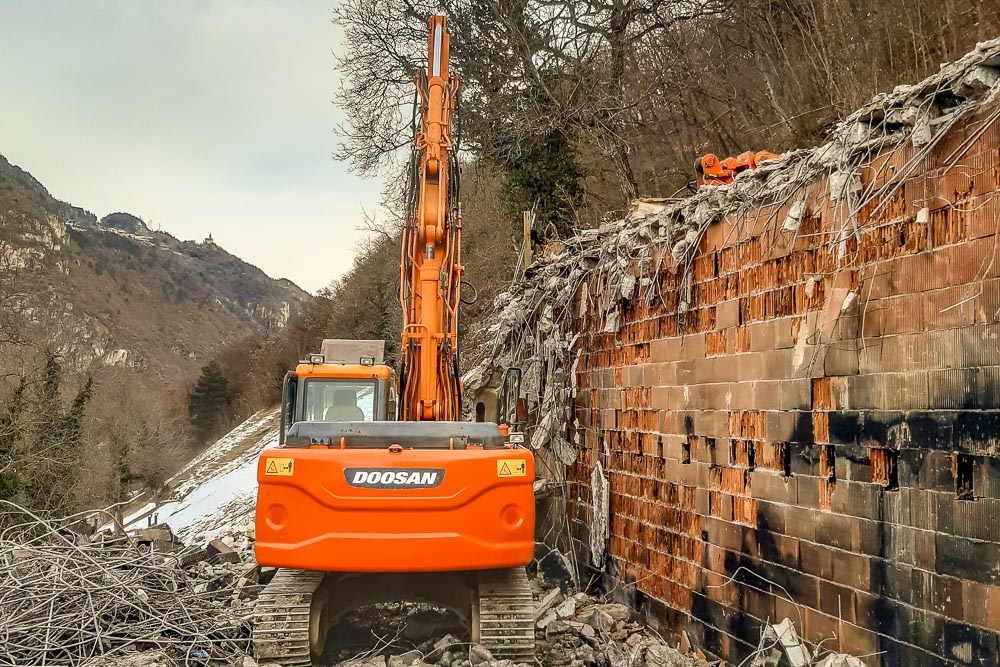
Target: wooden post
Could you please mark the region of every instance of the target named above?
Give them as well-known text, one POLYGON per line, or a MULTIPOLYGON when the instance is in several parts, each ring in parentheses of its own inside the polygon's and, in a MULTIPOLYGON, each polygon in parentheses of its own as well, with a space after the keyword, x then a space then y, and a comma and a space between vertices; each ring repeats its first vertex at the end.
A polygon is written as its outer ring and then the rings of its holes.
POLYGON ((532 261, 531 232, 531 217, 529 211, 523 211, 523 234, 522 257, 522 266, 525 271, 532 261))

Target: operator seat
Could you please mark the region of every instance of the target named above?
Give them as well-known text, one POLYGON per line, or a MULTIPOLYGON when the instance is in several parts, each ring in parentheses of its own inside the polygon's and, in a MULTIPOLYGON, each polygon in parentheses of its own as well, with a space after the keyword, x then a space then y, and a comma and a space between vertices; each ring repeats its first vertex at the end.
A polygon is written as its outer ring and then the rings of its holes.
POLYGON ((357 405, 357 394, 355 389, 345 389, 341 388, 334 391, 333 396, 333 403, 325 412, 324 417, 324 421, 364 421, 365 417, 363 412, 357 405))

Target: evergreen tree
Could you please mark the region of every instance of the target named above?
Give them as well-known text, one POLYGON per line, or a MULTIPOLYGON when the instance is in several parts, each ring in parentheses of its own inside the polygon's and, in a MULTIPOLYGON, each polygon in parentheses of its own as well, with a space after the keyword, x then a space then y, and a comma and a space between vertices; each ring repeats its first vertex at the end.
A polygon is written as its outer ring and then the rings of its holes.
POLYGON ((224 430, 231 415, 232 401, 232 393, 229 383, 221 367, 215 360, 204 366, 194 388, 189 394, 188 412, 198 442, 204 443, 224 430))
POLYGON ((92 396, 93 390, 93 378, 88 378, 84 386, 78 393, 72 402, 68 411, 63 418, 62 430, 64 436, 69 442, 80 443, 82 440, 82 429, 86 406, 92 396))
POLYGON ((559 238, 570 237, 575 231, 577 213, 586 206, 585 190, 583 184, 585 173, 578 161, 577 149, 568 131, 556 130, 525 144, 516 159, 507 159, 502 164, 510 180, 511 190, 508 195, 509 214, 514 221, 517 232, 521 230, 521 211, 531 209, 537 205, 537 228, 542 236, 550 236, 552 229, 559 238))
POLYGON ((64 411, 60 394, 63 376, 61 367, 55 354, 47 352, 43 379, 27 415, 30 420, 30 436, 24 449, 25 468, 21 477, 25 480, 21 489, 22 501, 31 507, 64 515, 75 507, 74 496, 83 449, 82 423, 93 388, 92 380, 88 380, 76 395, 68 408, 64 411))
POLYGON ((0 420, 0 499, 11 499, 15 497, 20 487, 20 480, 18 474, 19 464, 18 460, 23 444, 22 417, 24 410, 25 403, 24 399, 26 386, 26 380, 22 377, 18 386, 12 393, 5 408, 4 413, 0 420))

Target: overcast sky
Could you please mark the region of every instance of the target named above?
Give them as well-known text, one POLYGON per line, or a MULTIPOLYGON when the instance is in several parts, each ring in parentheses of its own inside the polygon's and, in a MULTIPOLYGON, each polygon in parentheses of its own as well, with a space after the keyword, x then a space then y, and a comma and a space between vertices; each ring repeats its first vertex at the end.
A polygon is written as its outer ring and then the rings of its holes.
POLYGON ((204 239, 210 232, 217 243, 275 277, 288 277, 310 292, 321 288, 349 268, 364 210, 375 210, 382 183, 356 177, 331 157, 337 142, 334 129, 343 116, 331 102, 338 83, 332 58, 341 35, 332 23, 331 0, 0 0, 0 154, 34 174, 56 197, 103 215, 119 210, 133 213, 181 239, 204 239))

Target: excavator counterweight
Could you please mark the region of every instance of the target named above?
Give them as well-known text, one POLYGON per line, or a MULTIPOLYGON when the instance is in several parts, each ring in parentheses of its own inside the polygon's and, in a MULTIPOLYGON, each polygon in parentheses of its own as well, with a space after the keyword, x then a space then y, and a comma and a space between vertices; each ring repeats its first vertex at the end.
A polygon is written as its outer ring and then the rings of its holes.
MULTIPOLYGON (((462 392, 458 366, 458 317, 461 277, 459 175, 454 128, 459 80, 450 73, 445 17, 429 19, 428 66, 414 81, 419 95, 420 126, 414 139, 409 200, 402 237, 400 296, 403 309, 402 364, 399 375, 383 362, 383 341, 324 340, 320 354, 311 355, 286 375, 282 391, 279 445, 263 450, 258 463, 255 554, 259 564, 280 569, 258 598, 253 633, 255 654, 261 661, 304 666, 322 658, 328 629, 350 610, 375 603, 408 600, 430 602, 450 609, 470 626, 472 638, 498 657, 530 662, 534 649, 533 607, 525 569, 534 553, 534 459, 508 421, 518 410, 502 409, 497 422, 459 422, 462 392)), ((505 384, 504 397, 519 395, 520 372, 514 372, 515 383, 505 384)))

